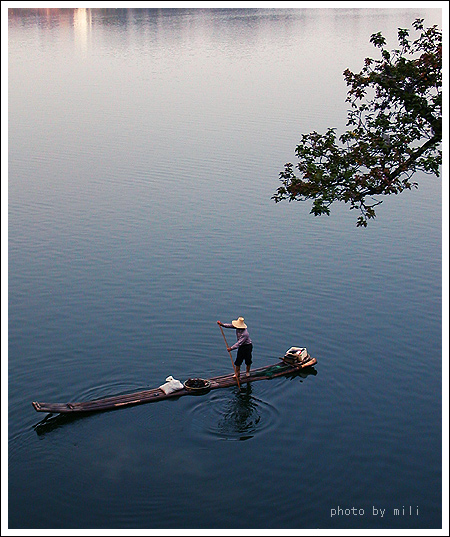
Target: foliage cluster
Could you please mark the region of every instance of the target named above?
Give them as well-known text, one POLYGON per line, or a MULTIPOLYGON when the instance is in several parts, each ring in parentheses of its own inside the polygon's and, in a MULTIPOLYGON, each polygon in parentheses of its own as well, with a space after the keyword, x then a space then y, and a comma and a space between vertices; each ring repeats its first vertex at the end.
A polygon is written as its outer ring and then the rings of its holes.
POLYGON ((294 153, 299 160, 297 164, 287 163, 280 175, 282 185, 272 197, 276 203, 282 200, 297 201, 312 200, 311 213, 315 215, 330 214, 330 205, 336 201, 350 203, 350 209, 360 210, 357 226, 367 226, 367 221, 375 217, 375 206, 381 203, 380 196, 400 193, 418 185, 411 180, 417 170, 438 176, 442 158, 442 32, 435 26, 425 29, 422 19, 416 19, 412 26, 419 35, 411 41, 408 29, 398 29, 398 48, 390 51, 385 48, 386 40, 380 33, 371 35, 371 43, 381 51, 381 59, 366 58, 361 72, 353 73, 348 69, 344 71, 344 77, 349 88, 346 101, 351 104, 347 119, 348 130, 337 139, 336 129, 330 127, 324 135, 314 132, 303 135, 294 153))

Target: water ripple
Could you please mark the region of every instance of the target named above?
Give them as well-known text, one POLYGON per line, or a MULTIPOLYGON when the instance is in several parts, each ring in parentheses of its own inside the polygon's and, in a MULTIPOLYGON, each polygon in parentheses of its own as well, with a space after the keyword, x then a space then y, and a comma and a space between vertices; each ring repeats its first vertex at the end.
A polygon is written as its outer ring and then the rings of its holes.
POLYGON ((223 390, 213 394, 208 398, 203 398, 190 410, 191 428, 193 433, 207 440, 246 440, 270 431, 275 427, 279 414, 278 410, 269 403, 252 395, 252 386, 248 384, 240 390, 223 390))

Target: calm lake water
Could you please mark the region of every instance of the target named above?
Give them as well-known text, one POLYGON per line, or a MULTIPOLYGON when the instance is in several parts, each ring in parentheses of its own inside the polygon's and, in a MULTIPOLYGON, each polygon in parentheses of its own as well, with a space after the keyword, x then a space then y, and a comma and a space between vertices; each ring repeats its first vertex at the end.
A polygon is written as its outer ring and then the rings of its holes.
POLYGON ((409 27, 416 17, 425 18, 425 25, 441 24, 441 9, 14 9, 9 11, 9 297, 8 413, 9 529, 233 529, 440 528, 442 511, 441 179, 418 175, 419 189, 386 199, 367 229, 356 228, 356 215, 345 206, 335 206, 330 217, 313 218, 308 204, 275 204, 270 198, 279 185, 278 174, 290 160, 302 133, 345 128, 347 109, 344 69, 360 70, 365 57, 378 55, 368 39, 380 30, 394 49, 398 27, 409 27), (45 415, 34 412, 31 401, 80 401, 161 385, 169 374, 182 381, 195 375, 206 378, 230 372, 231 362, 216 320, 227 322, 244 315, 254 344, 254 367, 272 364, 291 346, 305 346, 319 362, 309 375, 253 383, 241 394, 236 387, 213 391, 201 397, 188 397, 38 425, 45 415))

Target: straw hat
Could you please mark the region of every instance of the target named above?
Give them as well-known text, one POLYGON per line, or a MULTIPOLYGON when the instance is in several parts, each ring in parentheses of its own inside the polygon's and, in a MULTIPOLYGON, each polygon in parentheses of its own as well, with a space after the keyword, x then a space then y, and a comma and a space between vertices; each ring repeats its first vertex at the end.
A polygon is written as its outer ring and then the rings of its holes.
POLYGON ((244 318, 243 317, 239 317, 237 320, 233 320, 232 323, 232 325, 236 328, 240 329, 244 329, 248 327, 247 326, 244 322, 244 318))

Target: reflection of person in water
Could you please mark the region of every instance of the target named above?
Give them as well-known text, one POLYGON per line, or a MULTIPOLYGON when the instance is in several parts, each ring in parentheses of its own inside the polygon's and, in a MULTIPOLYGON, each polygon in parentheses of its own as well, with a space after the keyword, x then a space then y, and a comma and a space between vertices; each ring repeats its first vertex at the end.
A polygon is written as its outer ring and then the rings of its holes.
POLYGON ((238 436, 240 440, 245 440, 253 437, 256 430, 256 426, 259 422, 261 418, 258 412, 258 408, 252 394, 252 389, 249 382, 245 388, 242 387, 229 402, 225 410, 223 418, 217 425, 222 436, 238 436))

